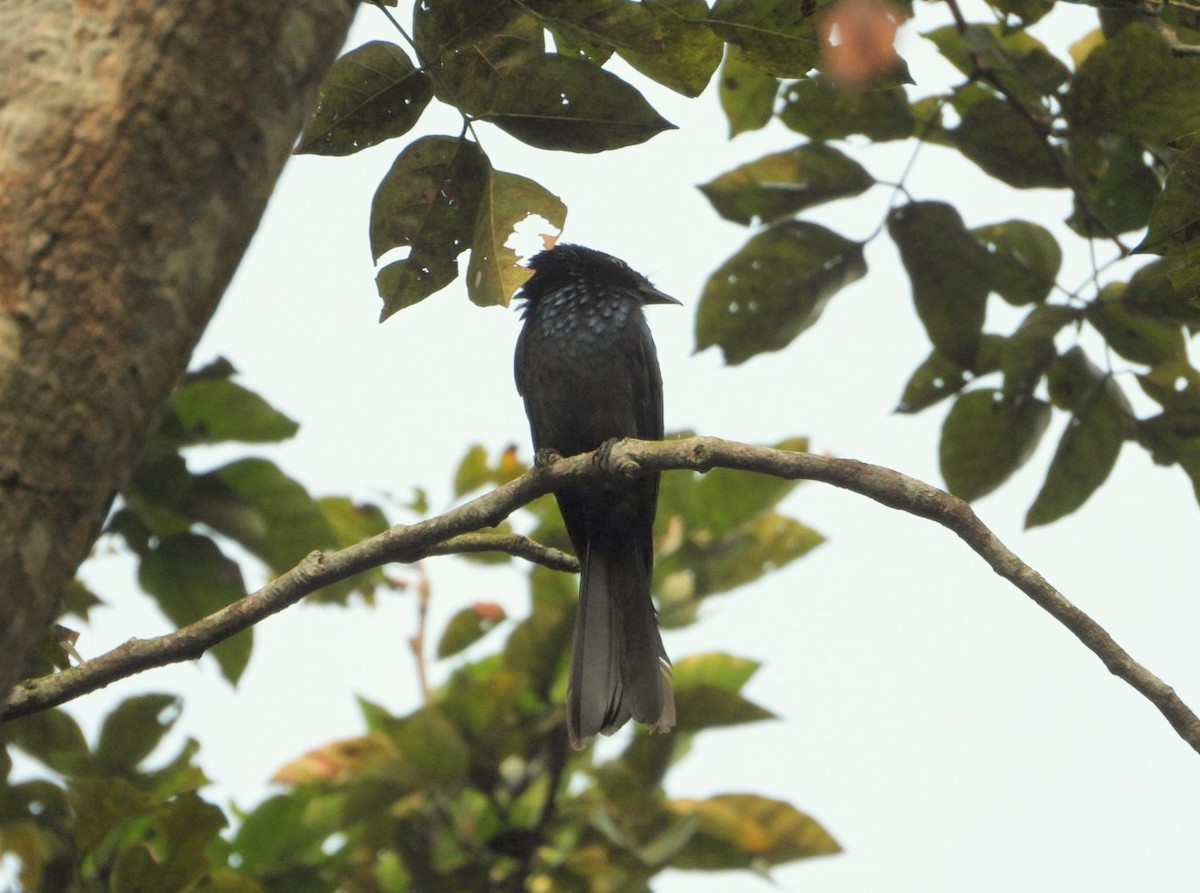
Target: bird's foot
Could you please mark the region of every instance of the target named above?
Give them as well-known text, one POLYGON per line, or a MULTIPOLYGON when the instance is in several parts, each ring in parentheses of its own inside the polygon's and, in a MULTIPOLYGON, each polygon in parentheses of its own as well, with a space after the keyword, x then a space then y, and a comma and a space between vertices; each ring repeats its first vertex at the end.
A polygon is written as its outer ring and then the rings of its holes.
POLYGON ((561 454, 554 450, 549 448, 542 448, 535 451, 534 460, 535 467, 543 470, 548 468, 563 458, 561 454))
POLYGON ((593 462, 608 472, 613 471, 611 452, 614 446, 620 442, 620 438, 611 438, 604 441, 595 449, 593 462))

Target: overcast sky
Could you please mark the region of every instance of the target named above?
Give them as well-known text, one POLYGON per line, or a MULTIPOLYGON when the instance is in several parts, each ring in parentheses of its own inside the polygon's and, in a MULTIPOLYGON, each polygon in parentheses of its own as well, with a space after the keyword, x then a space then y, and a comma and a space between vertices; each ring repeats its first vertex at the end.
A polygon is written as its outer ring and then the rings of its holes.
MULTIPOLYGON (((709 602, 698 625, 664 637, 672 657, 719 649, 765 663, 746 692, 783 720, 705 735, 669 781, 675 797, 750 791, 786 799, 823 822, 847 852, 778 870, 780 890, 829 891, 1200 890, 1200 760, 1155 710, 1058 625, 943 529, 822 485, 805 484, 784 507, 830 538, 816 553, 757 584, 709 602)), ((366 230, 372 192, 407 137, 345 159, 297 158, 288 166, 253 245, 193 364, 224 354, 242 371, 241 380, 303 424, 293 442, 263 451, 316 494, 345 493, 393 507, 417 485, 428 487, 435 510, 451 504, 450 477, 468 443, 529 448, 526 422, 510 376, 518 313, 471 306, 460 283, 380 325, 366 230)), ((912 418, 892 414, 904 381, 929 350, 893 247, 885 235, 867 246, 868 277, 837 296, 821 321, 786 350, 726 369, 715 350, 693 355, 693 311, 707 275, 744 242, 746 230, 720 220, 694 187, 737 164, 803 141, 778 126, 728 142, 713 89, 694 102, 646 85, 645 94, 679 128, 632 148, 597 156, 536 152, 485 124, 476 128, 495 167, 534 177, 570 207, 564 238, 617 254, 687 306, 649 309, 665 381, 666 425, 753 443, 808 434, 814 451, 877 462, 940 485, 935 450, 945 404, 912 418)), ((238 691, 230 690, 209 661, 147 673, 86 698, 71 708, 89 730, 117 700, 140 691, 183 691, 187 702, 179 733, 197 736, 218 800, 250 806, 267 794, 274 769, 310 748, 363 731, 353 697, 360 694, 403 713, 418 705, 417 686, 406 642, 416 623, 412 599, 398 594, 371 610, 297 607, 258 626, 253 661, 238 691)), ((1200 706, 1197 505, 1182 471, 1153 467, 1142 449, 1127 445, 1112 477, 1081 512, 1045 529, 1020 529, 1066 420, 1058 417, 1030 464, 976 509, 1001 538, 1194 706, 1200 706)), ((1020 217, 1056 225, 1070 210, 1065 194, 1007 189, 947 152, 926 146, 907 183, 914 197, 955 201, 971 226, 1020 217)), ((86 576, 110 603, 78 644, 87 657, 169 627, 135 588, 130 563, 111 556, 91 565, 86 576)), ((455 610, 477 599, 498 599, 519 617, 527 608, 526 580, 510 568, 483 570, 446 557, 425 562, 433 584, 433 634, 455 610)), ((892 190, 881 187, 807 216, 854 238, 867 237, 883 218, 892 190)), ((908 26, 902 48, 923 96, 956 78, 908 26)), ((662 892, 770 889, 753 875, 672 875, 655 885, 662 892)), ((1036 30, 1060 50, 1091 27, 1093 11, 1073 5, 1036 30)), ((898 179, 913 148, 901 142, 855 154, 878 179, 898 179)), ((363 9, 349 45, 395 36, 377 11, 363 9)), ((1071 240, 1061 281, 1075 286, 1089 275, 1086 246, 1071 240)), ((431 108, 418 133, 458 133, 458 116, 431 108)), ((1020 314, 993 308, 988 327, 1010 332, 1020 314)), ((198 453, 192 467, 202 469, 245 451, 198 453)), ((496 648, 503 633, 494 633, 476 654, 496 648)))

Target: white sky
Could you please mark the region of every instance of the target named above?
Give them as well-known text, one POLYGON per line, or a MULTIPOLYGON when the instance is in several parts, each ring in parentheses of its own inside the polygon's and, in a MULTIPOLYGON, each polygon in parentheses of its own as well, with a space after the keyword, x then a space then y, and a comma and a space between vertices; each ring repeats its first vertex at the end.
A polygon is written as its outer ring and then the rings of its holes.
MULTIPOLYGON (((783 720, 703 735, 668 785, 676 797, 750 791, 786 799, 820 820, 847 849, 843 855, 783 867, 775 876, 782 891, 1200 890, 1200 760, 1149 704, 945 530, 831 488, 806 483, 784 507, 830 537, 815 554, 753 586, 710 602, 696 626, 664 636, 672 657, 719 649, 765 662, 746 692, 783 720)), ((287 168, 255 242, 197 354, 196 363, 227 355, 242 372, 241 381, 303 423, 292 443, 263 451, 317 494, 341 493, 386 504, 426 485, 435 509, 450 505, 450 476, 469 442, 528 447, 527 426, 510 374, 517 313, 470 306, 461 283, 380 325, 366 227, 373 188, 414 133, 347 159, 295 158, 287 168)), ((667 426, 765 444, 790 435, 810 435, 816 451, 877 462, 938 484, 935 447, 947 403, 914 418, 891 415, 906 377, 928 352, 895 251, 885 235, 868 246, 869 277, 837 296, 820 322, 786 350, 726 369, 715 351, 692 355, 693 313, 704 280, 749 234, 719 219, 694 187, 735 165, 803 142, 779 126, 727 142, 714 90, 690 102, 630 75, 663 114, 681 127, 644 145, 597 156, 538 152, 483 124, 477 130, 496 167, 536 178, 571 208, 564 238, 616 253, 688 306, 650 309, 665 380, 667 426)), ((264 796, 275 768, 311 748, 361 732, 356 693, 404 713, 418 704, 415 676, 406 643, 416 620, 411 598, 396 594, 374 610, 298 607, 259 626, 252 666, 235 693, 208 662, 150 672, 88 697, 71 708, 90 731, 115 701, 139 691, 183 691, 187 700, 180 729, 202 740, 201 762, 218 784, 209 796, 249 806, 264 796)), ((1182 471, 1153 467, 1142 449, 1127 444, 1112 478, 1079 513, 1046 529, 1020 530, 1066 419, 1059 417, 1027 467, 976 509, 999 536, 1194 706, 1200 707, 1197 507, 1182 471)), ((947 152, 925 147, 907 184, 914 197, 955 201, 971 226, 1023 216, 1050 226, 1070 211, 1064 193, 1010 191, 947 152)), ((168 626, 134 589, 129 563, 110 557, 91 566, 87 577, 110 602, 78 644, 87 657, 168 626)), ((484 570, 449 558, 431 560, 433 640, 453 611, 476 599, 496 599, 520 616, 526 608, 526 580, 511 569, 484 570)), ((882 188, 808 215, 851 237, 866 237, 883 216, 891 189, 882 188)), ((671 874, 654 886, 663 893, 769 889, 762 879, 739 875, 671 874)), ((923 92, 937 91, 952 75, 909 26, 902 49, 923 92)), ((1037 30, 1061 49, 1091 26, 1093 11, 1071 6, 1037 30)), ((879 179, 898 178, 912 146, 894 144, 855 154, 879 179)), ((394 37, 378 12, 366 8, 349 44, 394 37)), ((1074 285, 1089 274, 1086 247, 1072 240, 1062 281, 1074 285)), ((458 116, 431 108, 419 133, 458 133, 458 116)), ((991 328, 1010 332, 1019 315, 996 307, 991 328)), ((200 470, 234 454, 215 452, 192 462, 200 470)), ((496 648, 503 633, 493 633, 475 653, 496 648)), ((434 663, 435 680, 452 667, 434 663)))

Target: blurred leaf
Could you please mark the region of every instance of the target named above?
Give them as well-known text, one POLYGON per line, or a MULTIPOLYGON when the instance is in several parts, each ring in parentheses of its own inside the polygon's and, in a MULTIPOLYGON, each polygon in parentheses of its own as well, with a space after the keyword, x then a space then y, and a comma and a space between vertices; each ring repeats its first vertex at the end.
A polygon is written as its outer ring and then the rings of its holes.
POLYGON ((785 103, 779 114, 780 120, 789 128, 819 141, 841 139, 854 134, 862 134, 875 142, 907 138, 914 133, 915 120, 902 87, 872 90, 855 90, 841 87, 828 76, 823 74, 789 83, 784 94, 785 103))
POLYGON ((1194 101, 1200 93, 1200 68, 1190 59, 1174 58, 1163 37, 1149 24, 1133 23, 1094 49, 1079 68, 1063 101, 1063 111, 1073 132, 1123 133, 1155 151, 1179 135, 1200 130, 1200 105, 1194 101))
POLYGON ((1200 291, 1194 283, 1191 287, 1178 287, 1172 279, 1172 274, 1196 266, 1195 262, 1183 258, 1173 257, 1152 262, 1136 271, 1131 278, 1121 300, 1131 311, 1141 316, 1192 327, 1200 327, 1200 291))
MULTIPOLYGON (((339 549, 358 544, 387 530, 390 525, 382 510, 377 505, 356 503, 348 497, 331 496, 318 499, 314 502, 334 536, 334 546, 339 549)), ((376 567, 360 573, 324 588, 308 597, 312 600, 327 603, 332 602, 343 603, 350 594, 358 593, 370 604, 377 586, 392 586, 382 568, 376 567)))
POLYGON ((1063 328, 1079 319, 1079 312, 1074 308, 1063 305, 1044 304, 1033 308, 1010 339, 1006 341, 1002 355, 1002 368, 1004 375, 1004 394, 1006 398, 1017 399, 1022 396, 1031 396, 1037 384, 1057 356, 1055 337, 1063 328))
POLYGON ((813 223, 790 221, 773 226, 751 238, 744 247, 709 277, 696 316, 696 350, 719 345, 727 363, 735 366, 760 353, 784 348, 817 320, 827 303, 842 287, 861 278, 867 273, 861 245, 813 223))
POLYGON ((112 831, 129 821, 152 815, 157 804, 153 797, 124 779, 116 778, 86 777, 73 779, 68 784, 68 799, 71 809, 72 828, 76 846, 83 851, 95 850, 112 831))
POLYGON ((208 784, 209 780, 201 768, 194 764, 194 760, 200 746, 194 738, 188 738, 174 758, 160 768, 142 774, 148 789, 161 799, 165 799, 185 791, 194 791, 208 784))
POLYGON ((533 273, 528 267, 518 266, 518 257, 514 249, 505 246, 516 226, 531 216, 539 216, 545 219, 554 230, 561 231, 565 223, 567 208, 559 198, 534 181, 518 175, 492 170, 488 176, 482 195, 467 275, 468 296, 476 304, 482 306, 507 306, 513 294, 533 273))
POLYGON ((1078 509, 1107 478, 1115 464, 1123 442, 1132 431, 1133 415, 1127 400, 1114 379, 1109 377, 1102 388, 1096 388, 1070 420, 1050 465, 1045 482, 1026 516, 1025 528, 1051 523, 1078 509))
POLYGON ((965 500, 972 501, 993 491, 1030 457, 1049 423, 1051 412, 1048 403, 1035 399, 1007 400, 996 389, 985 388, 967 392, 956 399, 943 425, 939 455, 941 472, 949 492, 965 500))
MULTIPOLYGON (((1023 30, 1007 30, 1001 25, 969 24, 962 32, 955 24, 949 24, 922 35, 934 43, 945 58, 966 75, 974 77, 977 62, 990 70, 1006 88, 1031 108, 1040 108, 1042 97, 1054 95, 1070 76, 1068 68, 1048 50, 1044 44, 1023 30)), ((992 95, 990 90, 983 95, 992 95)))
POLYGON ((299 429, 299 424, 274 408, 257 394, 226 378, 206 377, 184 383, 173 393, 168 410, 174 418, 163 424, 178 422, 183 432, 183 442, 187 444, 209 444, 233 441, 248 443, 269 443, 290 439, 299 429))
POLYGON ((842 850, 836 841, 814 820, 783 801, 747 794, 724 794, 700 801, 680 799, 667 801, 668 808, 682 816, 697 815, 700 819, 700 829, 670 863, 676 868, 714 871, 763 865, 771 866, 809 857, 834 854, 842 850))
POLYGON ((377 283, 384 306, 381 318, 419 301, 449 284, 458 275, 457 256, 470 245, 490 164, 476 144, 460 138, 429 136, 415 141, 402 151, 376 190, 371 209, 370 236, 372 255, 377 261, 392 248, 409 247, 408 257, 388 264, 378 274, 377 283))
POLYGON ((821 59, 822 47, 817 30, 816 13, 830 4, 829 0, 815 0, 805 3, 796 3, 785 0, 716 0, 709 15, 708 21, 713 31, 730 44, 737 47, 743 62, 773 76, 803 78, 821 59))
POLYGON ((462 651, 481 638, 506 617, 502 607, 493 602, 477 602, 472 605, 457 612, 448 622, 438 645, 437 652, 438 659, 443 659, 462 651))
POLYGON ((638 71, 676 92, 688 97, 697 97, 704 91, 721 61, 724 45, 704 21, 708 14, 708 5, 702 0, 662 0, 652 4, 629 3, 628 6, 647 10, 656 28, 645 28, 633 46, 616 48, 622 58, 638 71))
POLYGON ((989 0, 989 5, 1005 14, 1015 16, 1021 19, 1026 26, 1034 24, 1042 18, 1053 9, 1055 0, 989 0))
POLYGON ((486 448, 481 444, 477 443, 470 446, 460 463, 454 477, 454 497, 460 497, 485 485, 490 479, 490 472, 486 448))
POLYGON ((773 115, 775 99, 779 86, 778 79, 742 61, 738 48, 731 46, 726 53, 724 63, 721 69, 719 85, 719 97, 721 105, 729 124, 730 139, 740 133, 760 129, 768 123, 773 115))
POLYGON ((593 153, 640 143, 665 130, 675 128, 653 109, 636 89, 615 76, 587 62, 548 53, 513 69, 500 79, 488 107, 478 115, 535 148, 593 153))
POLYGON ((759 662, 720 652, 711 652, 701 654, 687 655, 672 666, 673 687, 676 691, 692 687, 714 688, 729 692, 737 693, 762 666, 759 662))
POLYGON ((1106 377, 1102 371, 1091 362, 1082 348, 1075 346, 1053 361, 1047 373, 1047 380, 1049 395, 1054 406, 1073 412, 1087 400, 1094 390, 1102 384, 1106 377))
POLYGON ((76 579, 71 581, 64 593, 62 614, 67 615, 72 615, 84 620, 88 620, 91 609, 105 603, 97 596, 81 581, 76 579))
POLYGON ((876 183, 863 167, 836 149, 820 144, 806 144, 787 151, 774 153, 742 165, 699 187, 722 217, 733 222, 749 225, 759 222, 770 223, 810 207, 841 198, 858 195, 876 183))
POLYGON ((465 782, 471 759, 471 753, 455 726, 439 708, 426 707, 405 718, 390 736, 410 783, 425 788, 451 788, 465 782))
POLYGON ((780 569, 823 543, 823 536, 795 519, 769 511, 740 528, 736 534, 719 543, 711 552, 702 569, 704 579, 699 591, 702 596, 730 590, 754 581, 768 573, 780 569))
POLYGON ((321 88, 317 106, 305 126, 295 150, 295 154, 347 155, 405 133, 414 126, 432 96, 432 85, 427 73, 416 69, 406 53, 398 45, 383 41, 371 41, 341 56, 329 72, 321 88))
POLYGON ((740 694, 711 686, 697 685, 677 690, 675 694, 678 721, 675 729, 676 733, 700 731, 705 729, 731 726, 778 718, 774 713, 744 698, 740 694))
POLYGON ((1016 188, 1059 188, 1067 185, 1063 161, 1056 148, 1048 144, 1048 136, 1040 134, 1028 120, 1007 101, 996 97, 987 97, 971 105, 964 113, 959 127, 953 131, 954 142, 964 156, 973 161, 988 174, 1016 188))
POLYGON ((1172 164, 1168 172, 1164 189, 1154 205, 1149 222, 1149 231, 1137 250, 1160 255, 1175 255, 1189 257, 1194 264, 1200 261, 1200 141, 1197 141, 1172 164))
MULTIPOLYGON (((156 600, 163 613, 179 628, 202 618, 244 597, 246 593, 240 569, 235 562, 225 557, 214 542, 206 536, 188 533, 163 539, 140 563, 138 577, 140 586, 156 600)), ((210 654, 216 659, 224 677, 231 683, 237 682, 248 663, 253 643, 253 629, 247 629, 211 648, 210 654)))
POLYGON ((142 761, 153 752, 178 719, 182 704, 181 698, 164 694, 147 694, 127 698, 119 704, 105 717, 95 751, 95 768, 98 774, 104 774, 128 776, 134 772, 142 761))
POLYGON ((0 734, 5 742, 13 745, 54 771, 69 777, 85 772, 91 761, 90 750, 76 721, 60 709, 51 709, 46 711, 15 719, 5 721, 0 728, 0 734))
POLYGON ((988 251, 988 281, 991 288, 1012 305, 1019 306, 1044 301, 1052 291, 1062 263, 1062 250, 1053 235, 1042 226, 1027 221, 1012 220, 972 229, 971 233, 988 251))
MULTIPOLYGON (((705 531, 706 536, 722 537, 771 510, 801 482, 783 479, 771 475, 751 473, 729 469, 714 469, 694 479, 694 488, 687 520, 691 528, 705 531)), ((808 448, 808 438, 791 438, 773 445, 774 449, 804 453, 808 448)))
POLYGON ((934 348, 961 366, 970 367, 979 348, 988 292, 989 254, 965 228, 957 210, 948 204, 937 202, 914 202, 893 210, 888 219, 888 231, 900 250, 901 258, 911 280, 914 303, 934 348))
POLYGON ((241 527, 230 527, 222 517, 201 518, 222 533, 235 539, 277 573, 288 570, 315 549, 335 549, 339 544, 320 506, 301 485, 268 459, 247 457, 227 464, 197 478, 202 482, 226 489, 230 500, 241 506, 253 522, 241 527))
POLYGON ((967 370, 935 349, 929 355, 914 371, 906 383, 903 393, 895 411, 906 414, 915 413, 935 404, 948 396, 961 390, 967 382, 967 370))
POLYGON ((1131 137, 1109 134, 1071 133, 1068 139, 1068 149, 1071 166, 1083 194, 1073 193, 1075 209, 1068 222, 1075 231, 1084 236, 1105 237, 1108 231, 1120 233, 1141 229, 1147 225, 1152 209, 1162 190, 1159 178, 1144 160, 1144 150, 1131 137))
POLYGON ((1123 283, 1111 283, 1102 289, 1098 299, 1090 304, 1085 313, 1087 321, 1101 333, 1111 348, 1128 360, 1153 366, 1165 361, 1185 358, 1186 348, 1182 330, 1179 326, 1140 316, 1133 312, 1122 299, 1125 288, 1123 283))
POLYGON ((340 783, 362 775, 366 770, 393 756, 394 748, 383 734, 373 734, 329 742, 285 764, 275 771, 271 778, 271 783, 288 785, 292 787, 317 782, 340 783))
POLYGON ((1192 410, 1200 408, 1200 373, 1185 360, 1175 360, 1158 365, 1147 373, 1135 376, 1144 392, 1166 409, 1192 410))

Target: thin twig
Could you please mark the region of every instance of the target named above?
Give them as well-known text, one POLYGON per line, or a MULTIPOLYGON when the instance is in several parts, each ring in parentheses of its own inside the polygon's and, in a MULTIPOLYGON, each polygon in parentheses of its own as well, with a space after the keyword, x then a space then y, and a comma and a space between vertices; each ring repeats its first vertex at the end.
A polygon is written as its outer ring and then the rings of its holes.
POLYGON ((423 705, 430 705, 432 697, 425 657, 425 647, 431 589, 429 578, 421 563, 417 563, 413 566, 418 575, 416 589, 418 618, 416 630, 409 640, 409 645, 415 660, 419 687, 423 705))
POLYGON ((602 468, 591 453, 559 460, 547 468, 536 469, 447 513, 410 526, 397 526, 362 543, 334 553, 313 552, 302 563, 251 596, 177 632, 149 640, 132 640, 114 651, 59 674, 32 680, 18 687, 0 711, 0 719, 24 715, 51 707, 148 668, 197 658, 215 644, 322 587, 391 561, 412 562, 429 554, 446 541, 471 531, 494 526, 533 499, 569 484, 676 469, 704 472, 716 467, 753 471, 782 478, 820 481, 863 495, 883 505, 934 521, 955 533, 993 568, 1067 628, 1115 674, 1153 703, 1192 748, 1200 752, 1200 719, 1171 688, 1122 649, 1103 628, 1073 604, 1002 543, 965 502, 933 486, 887 468, 852 460, 752 446, 709 437, 695 437, 667 442, 623 441, 612 448, 602 468))

